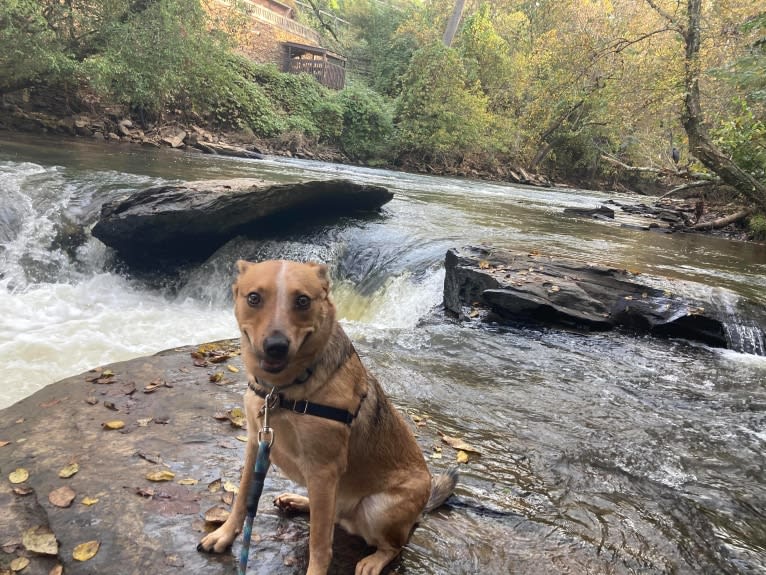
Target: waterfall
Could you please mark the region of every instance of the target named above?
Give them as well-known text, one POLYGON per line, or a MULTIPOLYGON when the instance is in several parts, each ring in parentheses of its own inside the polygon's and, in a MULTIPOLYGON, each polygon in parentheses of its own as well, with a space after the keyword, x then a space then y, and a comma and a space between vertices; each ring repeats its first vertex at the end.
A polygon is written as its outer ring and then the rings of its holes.
POLYGON ((713 304, 721 311, 723 328, 730 349, 743 353, 761 356, 766 356, 766 337, 762 325, 766 325, 766 322, 759 322, 764 313, 747 304, 738 295, 728 290, 713 287, 712 294, 713 304))

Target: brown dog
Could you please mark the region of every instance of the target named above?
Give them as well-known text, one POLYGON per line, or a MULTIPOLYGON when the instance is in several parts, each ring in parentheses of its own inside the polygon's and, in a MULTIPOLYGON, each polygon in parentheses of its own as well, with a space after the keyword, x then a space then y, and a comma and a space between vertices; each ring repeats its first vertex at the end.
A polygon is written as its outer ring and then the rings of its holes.
POLYGON ((377 575, 401 551, 420 515, 441 505, 455 487, 456 475, 450 472, 432 481, 421 452, 409 428, 390 403, 375 378, 368 373, 336 318, 329 292, 329 281, 326 266, 283 261, 250 262, 238 261, 239 275, 233 286, 235 313, 241 332, 241 350, 250 386, 244 398, 248 427, 246 455, 239 493, 230 516, 220 528, 204 537, 198 546, 199 550, 221 552, 228 548, 241 528, 246 514, 245 501, 253 473, 265 395, 273 389, 278 397, 269 412, 274 441, 271 453, 273 462, 292 480, 307 487, 309 497, 283 493, 274 502, 281 509, 311 512, 308 575, 325 575, 331 560, 334 523, 363 538, 378 550, 358 562, 354 575, 377 575))

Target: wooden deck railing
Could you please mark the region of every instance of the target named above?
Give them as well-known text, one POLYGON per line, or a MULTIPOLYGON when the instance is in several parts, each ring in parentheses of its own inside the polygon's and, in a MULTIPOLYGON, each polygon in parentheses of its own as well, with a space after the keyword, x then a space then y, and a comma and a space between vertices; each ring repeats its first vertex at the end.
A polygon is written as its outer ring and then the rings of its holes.
MULTIPOLYGON (((260 5, 254 3, 249 0, 238 0, 238 4, 246 14, 257 19, 267 23, 305 39, 318 45, 321 43, 321 37, 319 33, 312 29, 291 19, 276 13, 260 5)), ((231 5, 231 0, 218 0, 221 2, 231 5)))

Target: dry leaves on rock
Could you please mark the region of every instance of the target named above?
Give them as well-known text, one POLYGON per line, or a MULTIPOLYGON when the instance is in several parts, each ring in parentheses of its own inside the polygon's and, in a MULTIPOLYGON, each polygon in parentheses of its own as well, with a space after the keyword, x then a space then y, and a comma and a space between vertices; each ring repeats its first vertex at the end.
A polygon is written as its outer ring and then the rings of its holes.
POLYGON ((205 521, 209 523, 220 524, 224 523, 228 519, 230 512, 226 509, 220 506, 214 506, 205 512, 204 517, 205 521))
POLYGON ((91 506, 96 504, 99 500, 99 498, 86 496, 81 500, 81 504, 82 504, 86 506, 91 506))
POLYGON ((160 470, 147 473, 145 477, 150 481, 157 482, 170 481, 175 478, 175 474, 169 470, 160 470))
POLYGON ((18 557, 13 559, 10 564, 10 568, 12 572, 19 572, 23 570, 30 564, 30 560, 25 557, 18 557))
POLYGON ((454 449, 479 454, 481 453, 480 450, 472 446, 461 439, 453 437, 440 433, 442 441, 454 449))
POLYGON ((63 468, 57 473, 60 478, 69 478, 76 474, 79 470, 79 464, 75 462, 68 465, 63 468))
POLYGON ((100 547, 100 542, 96 539, 91 541, 85 542, 78 545, 74 548, 72 555, 75 560, 80 561, 86 561, 92 559, 97 554, 100 547))
POLYGON ((180 485, 196 485, 199 481, 198 479, 190 478, 186 478, 178 481, 176 482, 180 485))
POLYGON ((0 447, 3 447, 10 444, 12 442, 10 441, 0 440, 0 447))
POLYGON ((228 418, 232 426, 239 428, 245 427, 246 423, 246 417, 243 409, 238 407, 233 409, 228 413, 228 418))
POLYGON ((75 498, 76 496, 75 491, 68 486, 63 486, 50 492, 48 498, 51 504, 57 507, 64 508, 69 507, 75 498))
POLYGON ((49 572, 48 575, 62 575, 63 573, 63 566, 60 564, 58 564, 52 568, 49 572))
POLYGON ((27 481, 29 477, 29 473, 27 469, 23 468, 18 468, 13 471, 8 475, 9 481, 13 484, 19 484, 27 481))
POLYGON ((239 490, 239 486, 234 483, 228 480, 226 480, 223 484, 223 488, 225 492, 233 493, 234 494, 238 494, 239 490))
POLYGON ((26 485, 21 485, 13 487, 13 491, 16 495, 23 496, 29 495, 33 493, 34 492, 33 488, 30 487, 26 485))
POLYGON ((113 420, 102 423, 102 427, 106 430, 115 430, 124 429, 125 425, 124 421, 118 420, 113 420))
POLYGON ((462 450, 459 450, 456 457, 456 461, 459 463, 468 463, 469 459, 469 455, 466 451, 462 450))
POLYGON ((47 555, 58 555, 58 543, 55 536, 48 526, 41 525, 26 530, 22 535, 22 543, 27 550, 31 552, 47 555))

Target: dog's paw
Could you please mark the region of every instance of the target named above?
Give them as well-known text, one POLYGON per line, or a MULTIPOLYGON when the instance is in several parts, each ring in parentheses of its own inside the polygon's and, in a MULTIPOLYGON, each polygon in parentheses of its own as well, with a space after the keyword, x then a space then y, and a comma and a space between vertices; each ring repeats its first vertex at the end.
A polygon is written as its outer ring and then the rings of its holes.
POLYGON ((230 547, 236 535, 236 531, 230 531, 222 526, 201 539, 197 546, 197 551, 208 553, 221 553, 230 547))
POLYGON ((285 512, 296 513, 309 513, 309 500, 307 497, 290 493, 284 493, 275 498, 274 503, 275 507, 285 512))

